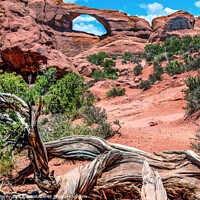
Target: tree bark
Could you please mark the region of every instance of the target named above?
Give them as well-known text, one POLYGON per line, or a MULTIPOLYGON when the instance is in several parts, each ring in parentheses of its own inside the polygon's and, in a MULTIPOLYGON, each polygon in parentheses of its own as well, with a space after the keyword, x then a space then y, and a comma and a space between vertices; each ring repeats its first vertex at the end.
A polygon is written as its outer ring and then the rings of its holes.
POLYGON ((167 200, 167 196, 166 191, 164 188, 162 181, 158 173, 159 172, 153 172, 150 167, 147 161, 145 161, 143 166, 142 173, 143 183, 141 197, 142 200, 167 200))

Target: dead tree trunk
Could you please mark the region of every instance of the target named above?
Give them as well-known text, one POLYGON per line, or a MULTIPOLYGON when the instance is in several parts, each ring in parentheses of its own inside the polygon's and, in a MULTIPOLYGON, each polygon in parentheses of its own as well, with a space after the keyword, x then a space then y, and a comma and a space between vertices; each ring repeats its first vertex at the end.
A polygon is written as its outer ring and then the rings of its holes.
POLYGON ((34 113, 31 105, 27 104, 20 98, 14 95, 15 94, 0 93, 0 108, 7 108, 15 111, 19 119, 23 126, 23 130, 20 138, 15 142, 14 148, 17 148, 18 144, 22 143, 23 139, 23 145, 18 149, 18 153, 26 149, 30 150, 28 154, 32 165, 34 169, 34 173, 35 181, 39 188, 45 192, 50 193, 54 193, 57 191, 58 187, 55 181, 53 174, 49 172, 47 152, 39 133, 37 128, 37 124, 38 118, 40 114, 42 103, 41 98, 39 102, 38 110, 34 113))
MULTIPOLYGON (((144 163, 148 162, 153 171, 158 171, 161 181, 155 173, 153 179, 157 180, 160 187, 162 179, 164 187, 159 189, 161 196, 158 198, 164 197, 164 188, 171 199, 181 197, 184 199, 200 199, 200 156, 192 151, 169 151, 153 155, 137 149, 121 145, 109 143, 102 139, 97 137, 83 136, 65 138, 54 142, 47 143, 44 145, 37 130, 37 121, 41 107, 41 100, 37 113, 33 112, 32 108, 23 101, 14 95, 8 94, 0 94, 0 107, 11 109, 21 114, 18 116, 24 127, 23 133, 21 134, 20 139, 16 142, 15 147, 18 148, 20 143, 24 145, 18 149, 20 151, 26 148, 29 149, 29 156, 32 166, 29 166, 19 177, 26 177, 33 169, 35 176, 35 181, 41 190, 50 194, 55 194, 55 197, 61 199, 73 199, 80 196, 92 199, 140 199, 143 193, 143 199, 148 191, 144 185, 142 190, 143 178, 149 180, 144 178, 146 173, 145 172, 147 167, 142 171, 144 163), (67 159, 88 159, 93 161, 84 166, 78 167, 65 175, 59 176, 54 179, 53 175, 49 172, 48 161, 54 157, 59 157, 67 159), (20 116, 23 115, 28 121, 28 123, 20 116)), ((153 191, 158 195, 156 183, 149 187, 154 187, 153 191)))
POLYGON ((153 172, 150 167, 147 161, 145 161, 143 167, 142 173, 143 183, 141 197, 142 200, 167 200, 167 196, 166 191, 164 188, 162 181, 158 173, 159 172, 153 172))

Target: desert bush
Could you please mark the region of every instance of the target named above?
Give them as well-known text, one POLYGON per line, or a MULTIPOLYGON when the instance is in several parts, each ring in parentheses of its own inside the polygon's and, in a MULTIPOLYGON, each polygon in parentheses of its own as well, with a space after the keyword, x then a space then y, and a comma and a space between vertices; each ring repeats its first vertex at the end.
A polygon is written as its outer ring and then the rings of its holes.
POLYGON ((106 78, 108 78, 112 79, 114 77, 112 76, 116 76, 117 78, 117 73, 115 73, 119 71, 118 68, 115 68, 115 64, 116 65, 114 61, 112 60, 106 60, 105 62, 101 64, 101 68, 102 66, 105 74, 106 74, 106 78))
POLYGON ((117 60, 118 56, 117 55, 113 55, 110 57, 114 60, 117 60))
POLYGON ((185 99, 187 102, 187 104, 185 108, 188 115, 191 115, 200 109, 200 75, 198 74, 197 76, 193 77, 191 76, 186 80, 185 81, 187 88, 188 89, 184 90, 185 95, 185 99))
POLYGON ((95 82, 101 81, 106 79, 104 78, 113 79, 117 79, 118 77, 118 76, 117 72, 119 71, 118 68, 115 68, 115 62, 112 60, 107 60, 101 64, 101 66, 103 69, 103 71, 99 71, 97 70, 92 73, 92 78, 94 78, 95 82))
POLYGON ((94 86, 94 81, 91 80, 87 82, 86 85, 87 88, 90 88, 94 86))
POLYGON ((9 93, 14 94, 18 96, 24 100, 27 101, 29 101, 29 103, 34 105, 37 98, 37 94, 36 93, 33 89, 29 89, 27 84, 21 75, 17 75, 14 73, 10 73, 4 72, 6 73, 0 74, 0 92, 5 93, 9 93))
POLYGON ((185 65, 186 71, 196 70, 200 68, 200 57, 197 58, 190 61, 189 59, 185 58, 185 65))
POLYGON ((106 68, 112 67, 110 68, 115 67, 116 63, 112 60, 104 60, 106 61, 102 63, 101 66, 101 67, 106 68))
POLYGON ((149 76, 149 80, 151 83, 152 84, 153 84, 157 81, 161 81, 162 80, 161 77, 164 72, 163 67, 159 65, 154 65, 154 70, 153 74, 150 74, 149 76))
POLYGON ((16 124, 12 122, 14 117, 14 114, 10 112, 12 116, 12 118, 8 116, 8 111, 4 112, 7 114, 3 115, 3 113, 1 110, 0 119, 0 177, 1 179, 1 175, 8 174, 15 166, 15 160, 14 160, 11 152, 12 148, 11 143, 10 144, 7 140, 11 141, 12 140, 16 139, 19 134, 20 134, 22 130, 22 126, 18 120, 16 124))
POLYGON ((44 73, 43 75, 38 75, 36 78, 36 80, 34 88, 38 95, 41 96, 45 95, 49 90, 50 87, 56 83, 56 78, 57 70, 55 68, 51 68, 45 72, 44 73))
POLYGON ((141 82, 139 86, 139 89, 143 89, 145 91, 149 89, 150 89, 151 85, 151 82, 148 80, 145 80, 141 81, 141 82))
POLYGON ((168 75, 172 76, 176 74, 180 74, 185 72, 185 67, 181 61, 180 62, 177 60, 169 62, 166 66, 166 70, 167 74, 170 74, 168 75))
POLYGON ((134 70, 134 75, 137 76, 141 74, 142 74, 143 67, 139 64, 136 66, 135 65, 133 72, 134 70))
POLYGON ((69 136, 80 135, 89 135, 98 136, 106 139, 112 136, 117 133, 120 135, 119 130, 121 127, 120 123, 112 122, 108 122, 106 121, 107 117, 106 113, 99 108, 96 109, 96 111, 94 108, 90 109, 89 113, 85 114, 82 113, 85 118, 86 122, 83 122, 78 124, 74 124, 72 120, 70 119, 68 115, 57 114, 52 116, 48 121, 48 122, 44 123, 40 121, 38 124, 38 128, 44 141, 51 141, 65 137, 69 136), (113 130, 112 128, 112 124, 115 124, 119 126, 118 130, 113 130), (95 115, 99 112, 102 115, 100 116, 95 115), (93 120, 92 116, 96 116, 95 120, 93 120), (96 113, 92 114, 93 110, 96 113), (95 123, 96 124, 95 126, 91 126, 95 123))
POLYGON ((99 52, 98 54, 94 54, 87 57, 87 60, 92 63, 96 65, 101 65, 104 61, 104 59, 109 57, 109 55, 104 52, 99 52))
POLYGON ((199 124, 195 124, 197 125, 197 129, 195 133, 195 137, 191 139, 191 149, 195 150, 198 154, 200 151, 200 125, 199 124))
MULTIPOLYGON (((147 61, 153 61, 154 59, 154 57, 166 52, 172 54, 173 55, 183 54, 187 52, 189 52, 189 53, 198 51, 200 48, 200 37, 195 36, 194 38, 193 38, 189 36, 184 37, 186 38, 180 39, 175 38, 177 37, 167 38, 166 41, 162 44, 152 44, 146 45, 145 50, 144 57, 145 57, 147 61)), ((169 58, 169 54, 168 55, 169 58)))
POLYGON ((162 61, 166 61, 168 58, 168 53, 166 52, 164 52, 158 55, 154 56, 153 62, 156 63, 160 64, 162 61))
POLYGON ((85 120, 87 125, 90 126, 96 123, 97 124, 103 124, 107 119, 107 115, 105 109, 102 110, 102 108, 93 106, 87 106, 83 108, 83 113, 82 115, 85 120))
POLYGON ((153 61, 153 60, 155 56, 160 54, 164 52, 164 47, 159 44, 150 44, 145 46, 145 50, 144 57, 145 57, 147 61, 153 61))
POLYGON ((135 57, 133 57, 129 60, 133 63, 138 63, 142 61, 142 58, 139 56, 135 57))
POLYGON ((127 64, 127 62, 131 62, 131 60, 133 57, 134 56, 130 53, 129 52, 125 52, 123 56, 121 57, 122 59, 121 63, 123 64, 127 64))
POLYGON ((52 114, 61 113, 65 113, 69 112, 74 109, 76 109, 76 110, 80 108, 85 104, 85 100, 84 95, 86 91, 86 87, 84 83, 84 78, 71 71, 61 79, 57 80, 56 84, 50 87, 49 90, 48 95, 45 95, 43 99, 44 105, 46 109, 46 112, 51 112, 52 114))
POLYGON ((117 88, 115 87, 113 88, 107 92, 106 91, 107 98, 116 97, 117 96, 121 96, 125 95, 126 89, 124 88, 117 88))
POLYGON ((94 80, 96 82, 105 80, 106 76, 107 75, 103 72, 98 70, 95 70, 92 74, 91 76, 94 80))

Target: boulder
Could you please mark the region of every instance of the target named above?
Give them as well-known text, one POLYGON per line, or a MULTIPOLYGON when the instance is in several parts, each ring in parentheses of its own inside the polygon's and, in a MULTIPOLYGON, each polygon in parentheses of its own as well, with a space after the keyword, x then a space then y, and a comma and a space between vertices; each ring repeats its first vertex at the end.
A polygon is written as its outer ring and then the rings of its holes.
POLYGON ((197 22, 198 24, 198 17, 196 20, 194 16, 187 12, 183 11, 178 11, 174 13, 167 16, 164 16, 153 19, 152 24, 152 30, 153 32, 149 38, 149 42, 156 42, 163 41, 167 38, 170 37, 175 36, 179 38, 183 38, 188 35, 192 36, 199 35, 200 35, 200 32, 196 31, 198 29, 195 27, 199 27, 199 25, 195 23, 197 22))

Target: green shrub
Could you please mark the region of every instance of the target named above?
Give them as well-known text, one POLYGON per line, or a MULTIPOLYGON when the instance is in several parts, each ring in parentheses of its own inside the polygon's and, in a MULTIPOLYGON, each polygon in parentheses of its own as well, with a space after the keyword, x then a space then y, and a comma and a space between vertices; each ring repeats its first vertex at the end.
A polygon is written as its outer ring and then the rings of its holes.
POLYGON ((86 121, 86 123, 88 126, 92 126, 91 125, 96 123, 97 124, 103 124, 107 119, 107 117, 105 109, 102 110, 100 107, 91 106, 87 107, 89 106, 85 107, 83 113, 83 117, 86 121))
POLYGON ((185 58, 185 63, 186 67, 185 65, 186 71, 196 70, 200 68, 200 57, 197 58, 193 60, 189 61, 187 60, 189 59, 185 58))
POLYGON ((96 70, 92 73, 91 77, 96 81, 94 82, 96 82, 105 80, 106 76, 105 72, 100 71, 96 70))
POLYGON ((104 68, 115 67, 116 63, 112 60, 104 60, 106 61, 102 63, 101 66, 102 67, 104 68))
POLYGON ((15 166, 15 160, 14 160, 11 152, 12 148, 12 144, 6 141, 8 139, 9 141, 17 139, 17 136, 21 133, 22 129, 22 126, 20 122, 16 120, 17 122, 18 123, 13 123, 14 113, 13 113, 9 112, 10 113, 11 113, 12 117, 8 116, 8 112, 4 112, 4 116, 3 113, 1 110, 0 117, 0 177, 1 179, 1 175, 8 174, 15 166))
POLYGON ((84 78, 71 71, 61 79, 56 82, 56 85, 50 87, 49 90, 48 95, 45 95, 43 99, 44 103, 44 105, 46 108, 46 112, 51 112, 52 114, 61 113, 65 113, 69 112, 74 109, 76 110, 80 108, 81 106, 85 104, 84 94, 86 90, 86 87, 84 83, 84 78))
POLYGON ((180 39, 176 39, 176 37, 168 38, 166 40, 163 44, 152 44, 146 45, 145 50, 144 57, 145 57, 147 61, 153 61, 155 57, 162 54, 167 52, 169 57, 172 55, 185 54, 183 53, 190 52, 195 52, 199 50, 200 48, 200 37, 195 36, 194 38, 193 38, 189 36, 184 37, 186 38, 180 39))
POLYGON ((145 91, 149 89, 150 89, 151 85, 151 82, 148 80, 144 80, 143 82, 142 80, 139 86, 139 89, 143 89, 145 91))
POLYGON ((91 80, 87 82, 86 85, 87 88, 90 88, 94 86, 94 81, 91 80))
POLYGON ((117 60, 118 56, 117 55, 113 55, 110 57, 114 60, 117 60))
POLYGON ((126 89, 124 88, 114 88, 116 87, 113 88, 106 93, 107 94, 107 98, 116 97, 117 96, 121 96, 125 95, 126 89))
POLYGON ((115 68, 115 62, 112 60, 107 60, 101 64, 101 67, 103 67, 103 71, 104 72, 100 71, 97 70, 92 73, 92 78, 94 78, 95 82, 101 81, 106 79, 105 78, 113 79, 117 79, 118 77, 117 72, 119 71, 118 68, 115 68))
POLYGON ((142 74, 143 67, 139 64, 136 66, 135 65, 133 72, 134 70, 134 75, 137 76, 141 74, 142 74))
POLYGON ((87 57, 87 60, 92 63, 96 65, 101 65, 104 61, 104 59, 109 57, 109 55, 104 52, 99 52, 98 54, 94 54, 87 57))
POLYGON ((185 72, 185 67, 181 61, 180 62, 177 60, 173 61, 171 61, 171 62, 167 64, 166 69, 167 75, 168 73, 171 77, 172 76, 176 74, 180 74, 185 72))
POLYGON ((34 88, 38 95, 41 96, 45 95, 49 90, 50 87, 56 83, 56 76, 57 72, 56 68, 51 68, 45 72, 44 73, 43 75, 38 75, 36 78, 36 80, 34 88))
POLYGON ((40 121, 38 125, 39 130, 44 141, 51 141, 65 137, 69 136, 80 135, 89 135, 98 136, 106 139, 112 136, 117 133, 120 135, 119 130, 121 127, 120 123, 112 122, 106 122, 107 116, 105 112, 105 110, 101 111, 101 108, 97 108, 96 111, 93 107, 87 114, 83 114, 84 118, 86 121, 86 123, 76 124, 72 123, 72 122, 67 115, 55 114, 57 115, 52 116, 48 123, 44 123, 40 121), (119 126, 118 130, 113 130, 112 127, 112 123, 113 123, 119 126), (97 125, 99 126, 90 126, 95 123, 99 124, 97 125), (100 116, 97 115, 98 111, 100 114, 100 116), (95 116, 95 120, 94 121, 93 116, 95 116), (94 114, 91 113, 94 111, 94 114))
POLYGON ((157 81, 161 81, 162 80, 161 77, 164 72, 163 67, 159 65, 154 65, 154 70, 153 74, 150 74, 149 76, 149 80, 151 84, 153 84, 157 81))
POLYGON ((30 89, 29 90, 28 85, 22 77, 21 75, 17 75, 14 73, 10 73, 4 72, 6 73, 0 74, 0 92, 5 93, 9 93, 14 94, 20 97, 21 98, 26 101, 29 101, 29 103, 34 104, 36 99, 37 99, 37 95, 35 91, 32 90, 34 89, 30 89))
POLYGON ((192 138, 191 143, 191 149, 194 149, 198 154, 200 151, 200 125, 199 124, 195 124, 197 125, 197 129, 195 134, 195 138, 192 138))
POLYGON ((166 52, 162 53, 158 55, 154 56, 153 62, 155 63, 159 63, 158 64, 162 62, 162 61, 166 61, 168 58, 168 54, 169 53, 166 52))
POLYGON ((185 79, 186 86, 189 87, 185 90, 184 91, 185 95, 185 99, 187 102, 187 103, 186 107, 183 107, 187 110, 187 114, 190 115, 191 115, 200 109, 200 75, 198 75, 194 77, 190 76, 186 81, 185 79))
POLYGON ((138 63, 142 61, 142 58, 139 56, 135 57, 133 57, 129 60, 133 63, 138 63))
POLYGON ((123 64, 127 64, 128 61, 131 62, 131 60, 133 57, 133 55, 131 53, 127 52, 126 51, 122 57, 120 58, 124 59, 120 62, 123 64))
POLYGON ((106 60, 105 62, 101 64, 101 68, 102 66, 105 74, 106 74, 106 78, 111 78, 111 80, 113 76, 117 76, 117 73, 115 72, 118 72, 118 68, 115 68, 115 62, 111 60, 106 60))

